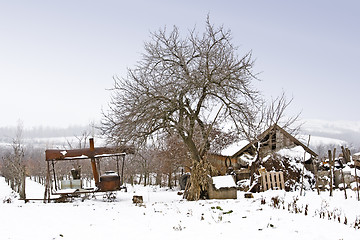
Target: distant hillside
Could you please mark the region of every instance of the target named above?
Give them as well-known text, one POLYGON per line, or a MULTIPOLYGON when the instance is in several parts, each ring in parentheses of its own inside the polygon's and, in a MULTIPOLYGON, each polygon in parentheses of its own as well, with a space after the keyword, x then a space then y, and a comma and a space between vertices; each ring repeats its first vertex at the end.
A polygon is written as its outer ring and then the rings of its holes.
MULTIPOLYGON (((45 127, 39 126, 40 127, 36 127, 28 129, 29 128, 24 127, 23 132, 23 136, 26 138, 36 138, 57 137, 63 137, 68 136, 81 135, 84 131, 88 131, 88 132, 92 130, 89 126, 70 126, 66 128, 49 127, 45 127)), ((17 129, 16 127, 0 127, 0 138, 12 138, 16 135, 17 129)))
MULTIPOLYGON (((24 145, 31 145, 32 147, 47 148, 62 148, 67 147, 68 149, 70 145, 74 148, 78 147, 80 143, 85 144, 83 142, 84 136, 90 137, 98 134, 99 131, 97 129, 86 126, 72 126, 65 128, 61 128, 39 127, 28 129, 24 129, 22 137, 24 145)), ((10 147, 16 135, 17 130, 16 127, 0 127, 0 147, 10 147)), ((96 141, 97 145, 104 144, 104 140, 97 138, 100 139, 96 141)))
POLYGON ((354 145, 360 146, 360 122, 350 121, 330 121, 320 120, 308 119, 304 120, 304 124, 302 128, 302 133, 305 135, 312 134, 310 135, 316 136, 342 140, 354 145))
MULTIPOLYGON (((324 152, 329 146, 333 147, 342 145, 345 146, 350 147, 355 151, 360 151, 360 122, 340 121, 330 121, 310 119, 305 119, 302 128, 301 133, 298 137, 302 142, 306 144, 309 133, 311 136, 310 147, 316 152, 324 152)), ((24 142, 32 144, 33 146, 50 147, 60 147, 67 146, 70 144, 76 147, 79 143, 79 139, 76 137, 80 137, 85 133, 92 135, 99 135, 99 132, 96 128, 87 126, 71 126, 66 128, 44 127, 37 127, 29 129, 25 128, 23 132, 24 142)), ((16 134, 16 127, 0 127, 0 146, 9 146, 16 134)), ((241 147, 236 143, 226 149, 226 155, 231 155, 230 152, 237 151, 236 149, 241 147)), ((97 145, 101 145, 105 144, 103 139, 97 137, 95 141, 97 145)))

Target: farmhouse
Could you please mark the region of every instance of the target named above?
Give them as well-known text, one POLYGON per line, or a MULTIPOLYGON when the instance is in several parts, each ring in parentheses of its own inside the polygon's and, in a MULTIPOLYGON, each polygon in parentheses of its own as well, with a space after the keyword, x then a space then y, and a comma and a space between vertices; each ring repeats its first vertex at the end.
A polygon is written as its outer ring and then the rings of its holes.
POLYGON ((218 154, 209 154, 208 158, 211 163, 218 171, 219 175, 223 175, 227 172, 229 167, 236 169, 247 168, 250 162, 254 161, 255 156, 260 143, 259 154, 259 158, 262 159, 268 155, 272 153, 277 152, 283 149, 293 149, 297 147, 301 147, 306 153, 307 158, 305 163, 308 164, 312 163, 311 160, 316 158, 319 155, 316 153, 296 138, 280 127, 276 124, 274 124, 257 137, 256 139, 242 147, 242 148, 230 156, 225 154, 224 155, 218 154))
POLYGON ((288 148, 293 148, 297 146, 301 146, 308 154, 310 154, 311 158, 316 158, 318 155, 308 147, 286 131, 282 128, 275 124, 274 124, 265 131, 256 139, 246 145, 233 155, 232 158, 236 158, 239 159, 242 155, 247 154, 253 156, 256 154, 256 150, 260 142, 260 146, 259 153, 261 159, 270 153, 278 151, 285 148, 290 149, 288 148))
POLYGON ((307 176, 308 180, 312 182, 311 172, 313 172, 313 161, 318 155, 312 150, 292 135, 276 124, 274 124, 257 137, 256 139, 242 147, 236 152, 230 156, 217 155, 211 154, 208 159, 211 163, 218 171, 219 175, 229 174, 233 174, 236 182, 246 182, 248 188, 251 182, 249 180, 253 173, 261 175, 261 170, 267 172, 271 172, 275 171, 280 172, 285 183, 285 189, 290 190, 298 187, 300 181, 300 174, 302 167, 305 163, 305 167, 309 176, 307 176))

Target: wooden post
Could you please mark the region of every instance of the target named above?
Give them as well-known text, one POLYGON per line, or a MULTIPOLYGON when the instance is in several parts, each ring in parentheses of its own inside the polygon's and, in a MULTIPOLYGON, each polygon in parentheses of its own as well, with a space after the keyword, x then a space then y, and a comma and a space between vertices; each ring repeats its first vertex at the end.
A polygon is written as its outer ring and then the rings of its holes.
POLYGON ((261 190, 266 191, 267 190, 266 179, 266 172, 261 172, 262 186, 263 189, 261 190))
MULTIPOLYGON (((96 187, 97 185, 98 187, 99 179, 99 175, 97 170, 95 158, 93 157, 91 157, 91 162, 93 174, 94 179, 96 187)), ((92 138, 89 139, 90 143, 90 151, 92 151, 93 152, 95 148, 94 147, 94 139, 92 138)))
MULTIPOLYGON (((340 170, 341 172, 343 185, 344 189, 345 199, 347 199, 346 187, 345 182, 344 174, 342 168, 340 170)), ((346 152, 343 146, 341 146, 341 147, 343 154, 343 158, 345 162, 345 164, 351 159, 346 158, 348 157, 346 152)))
POLYGON ((266 173, 267 187, 269 189, 271 189, 271 184, 270 173, 268 172, 266 173))
POLYGON ((357 175, 357 170, 356 172, 358 165, 360 168, 360 161, 356 160, 354 160, 355 174, 355 178, 357 186, 357 197, 358 201, 360 201, 359 190, 359 183, 358 181, 359 179, 357 175))
POLYGON ((276 185, 277 189, 282 189, 280 178, 280 172, 276 172, 275 177, 276 181, 276 185))
MULTIPOLYGON (((357 175, 356 170, 357 169, 356 166, 360 167, 360 162, 356 160, 354 160, 355 170, 355 178, 357 186, 357 197, 358 201, 360 201, 359 190, 359 183, 358 181, 359 179, 357 175)), ((348 161, 352 160, 351 159, 351 153, 349 149, 347 148, 346 147, 345 151, 348 158, 348 161)))
POLYGON ((282 189, 285 190, 284 178, 283 173, 284 172, 280 172, 280 178, 282 189))
POLYGON ((50 163, 48 161, 47 164, 47 172, 45 180, 45 186, 44 199, 44 203, 49 202, 50 202, 50 181, 51 183, 50 176, 50 165, 49 167, 50 163))
POLYGON ((123 156, 122 162, 121 177, 121 185, 124 185, 124 171, 125 157, 125 153, 123 156))
POLYGON ((333 185, 332 183, 333 179, 332 166, 332 157, 331 150, 328 150, 329 163, 330 173, 330 183, 329 181, 330 189, 330 196, 332 196, 333 185))
MULTIPOLYGON (((302 193, 304 186, 304 177, 305 165, 306 151, 304 148, 304 158, 303 162, 304 160, 303 164, 302 175, 301 186, 300 195, 301 197, 302 193)), ((309 147, 310 137, 310 136, 309 134, 307 145, 307 147, 309 147)))
POLYGON ((56 176, 55 169, 55 165, 53 160, 52 162, 52 166, 53 176, 55 187, 55 191, 59 190, 58 189, 56 176))
POLYGON ((313 161, 313 165, 316 181, 316 187, 318 195, 320 195, 320 190, 318 184, 318 179, 319 181, 317 167, 315 163, 314 164, 314 159, 313 161))
POLYGON ((272 184, 270 185, 272 185, 272 189, 276 189, 276 185, 275 172, 270 172, 271 180, 272 184))

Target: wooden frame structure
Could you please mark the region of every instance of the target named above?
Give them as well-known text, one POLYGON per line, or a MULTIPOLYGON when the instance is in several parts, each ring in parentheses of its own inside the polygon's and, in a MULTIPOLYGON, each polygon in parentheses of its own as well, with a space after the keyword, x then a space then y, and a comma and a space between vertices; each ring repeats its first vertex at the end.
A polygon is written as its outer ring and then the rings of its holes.
POLYGON ((124 163, 126 154, 134 154, 134 148, 126 146, 107 148, 109 147, 104 147, 94 148, 94 138, 89 138, 90 148, 66 150, 50 149, 45 151, 45 160, 47 163, 47 171, 45 184, 44 201, 49 203, 51 194, 57 194, 63 197, 70 196, 74 194, 115 191, 121 189, 124 182, 124 163), (56 187, 56 176, 54 163, 60 161, 64 161, 85 160, 90 159, 94 179, 96 188, 94 189, 74 189, 57 193, 53 191, 53 181, 55 181, 55 189, 56 187), (117 161, 117 175, 105 176, 100 176, 97 167, 97 160, 109 157, 116 157, 117 161), (120 179, 119 158, 121 155, 122 161, 121 177, 120 179))
POLYGON ((300 146, 308 153, 315 158, 319 155, 313 151, 307 146, 286 131, 282 128, 276 124, 274 124, 261 134, 254 140, 242 148, 237 152, 230 157, 236 158, 247 152, 251 153, 255 151, 254 146, 257 146, 258 142, 263 143, 260 149, 267 147, 271 150, 277 150, 289 145, 300 146), (281 136, 283 141, 277 139, 278 136, 281 136))

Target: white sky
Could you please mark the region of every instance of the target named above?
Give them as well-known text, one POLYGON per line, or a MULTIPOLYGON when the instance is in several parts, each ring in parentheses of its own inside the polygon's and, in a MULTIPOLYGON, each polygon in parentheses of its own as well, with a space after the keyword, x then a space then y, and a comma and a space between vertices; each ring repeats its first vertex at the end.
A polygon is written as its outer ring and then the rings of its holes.
POLYGON ((356 1, 266 1, 218 1, 208 0, 156 1, 66 0, 57 1, 23 0, 12 1, 0 0, 0 126, 15 125, 20 118, 26 126, 63 126, 83 124, 101 120, 101 109, 106 106, 110 98, 110 92, 105 90, 112 87, 114 75, 124 76, 128 67, 133 67, 143 51, 143 42, 149 40, 149 32, 157 30, 161 27, 178 25, 184 34, 196 25, 199 31, 203 31, 206 15, 210 12, 211 22, 217 25, 223 25, 232 31, 234 44, 239 46, 242 53, 252 50, 256 63, 255 72, 262 72, 260 77, 263 81, 255 85, 268 97, 279 95, 282 89, 294 100, 289 113, 302 112, 302 117, 329 120, 360 120, 360 112, 357 108, 358 94, 360 87, 359 75, 360 39, 360 3, 356 1))

